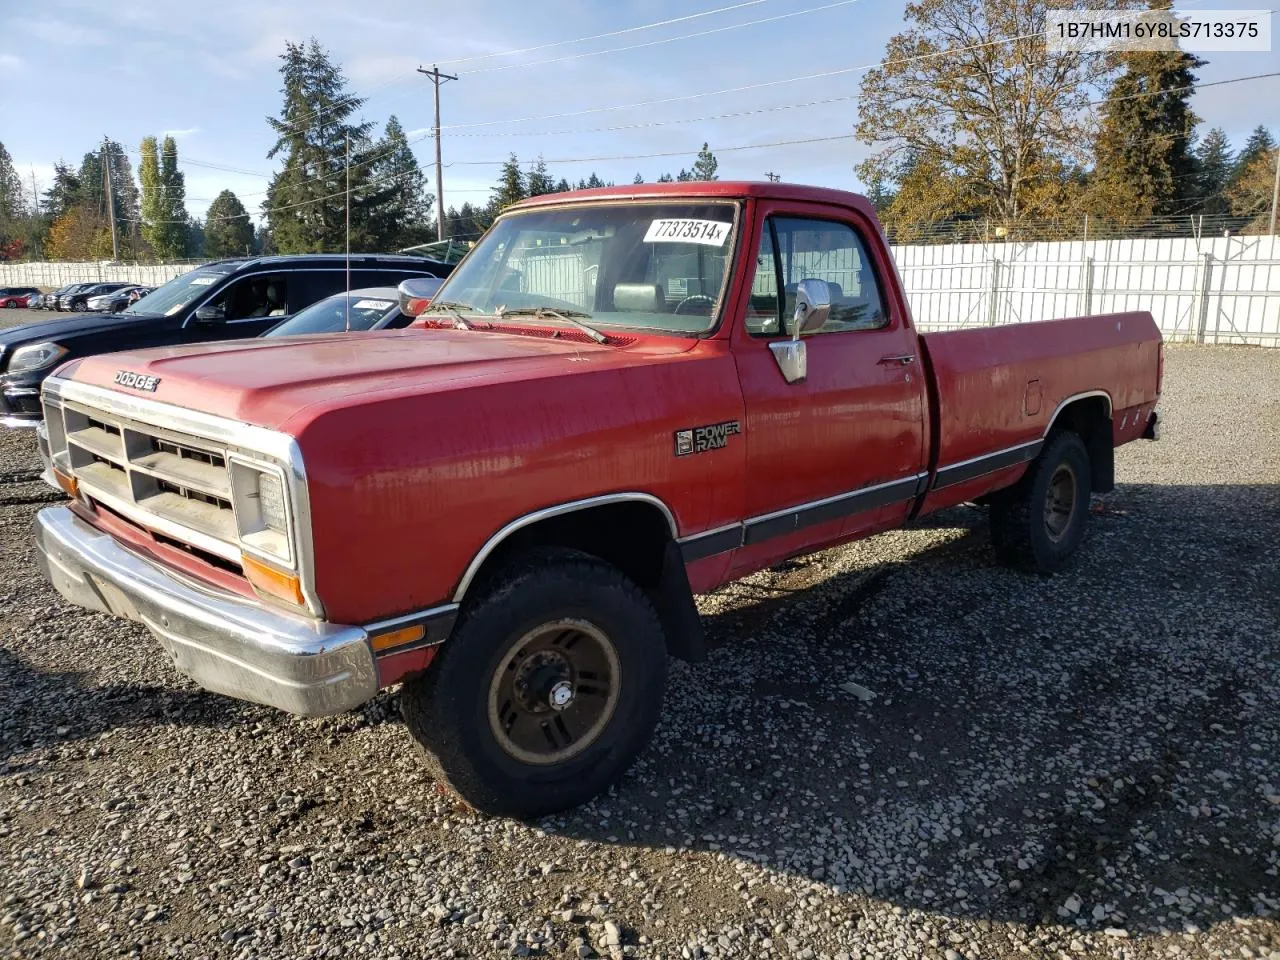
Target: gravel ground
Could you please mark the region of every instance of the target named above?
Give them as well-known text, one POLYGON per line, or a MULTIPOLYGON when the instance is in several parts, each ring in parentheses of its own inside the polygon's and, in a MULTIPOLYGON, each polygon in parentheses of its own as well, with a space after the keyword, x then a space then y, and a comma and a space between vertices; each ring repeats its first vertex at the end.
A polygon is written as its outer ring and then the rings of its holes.
POLYGON ((653 744, 618 788, 577 812, 531 825, 477 817, 453 807, 424 774, 390 692, 353 714, 312 722, 204 693, 176 674, 142 628, 68 607, 36 573, 29 530, 34 510, 55 496, 34 479, 37 461, 30 435, 0 436, 0 934, 0 951, 85 957, 443 957, 564 956, 851 958, 1280 958, 1280 398, 1280 351, 1178 347, 1168 350, 1164 441, 1129 445, 1117 456, 1118 489, 1099 503, 1079 562, 1051 580, 993 567, 982 512, 956 508, 923 524, 761 573, 699 600, 715 650, 705 665, 674 664, 663 722, 653 744))

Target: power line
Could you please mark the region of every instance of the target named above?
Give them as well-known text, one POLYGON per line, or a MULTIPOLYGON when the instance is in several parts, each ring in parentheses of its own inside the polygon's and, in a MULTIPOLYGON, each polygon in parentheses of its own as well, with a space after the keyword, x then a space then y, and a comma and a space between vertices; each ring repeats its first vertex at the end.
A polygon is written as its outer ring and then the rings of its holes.
POLYGON ((478 74, 536 67, 656 46, 674 42, 697 38, 815 13, 839 7, 850 5, 860 0, 836 0, 828 4, 737 24, 728 25, 683 35, 629 45, 535 61, 509 64, 472 71, 468 74, 473 76, 478 74))
MULTIPOLYGON (((507 50, 473 57, 442 61, 447 65, 490 59, 496 57, 516 55, 559 46, 622 35, 674 24, 764 3, 770 0, 747 0, 731 5, 697 13, 622 29, 592 36, 552 42, 532 47, 507 50)), ((370 94, 410 78, 407 74, 397 73, 367 89, 364 94, 353 93, 340 99, 330 106, 293 121, 281 124, 286 129, 290 129, 310 122, 349 105, 354 105, 368 99, 370 94)))
POLYGON ((580 116, 690 101, 708 97, 756 90, 793 83, 817 79, 825 79, 878 68, 889 65, 953 55, 971 50, 1000 45, 1043 36, 1040 31, 916 56, 892 61, 884 61, 780 79, 697 93, 559 113, 449 125, 442 128, 452 131, 456 130, 580 116))
POLYGON ((688 21, 764 3, 768 0, 747 0, 739 3, 669 19, 579 38, 551 42, 529 47, 509 50, 457 59, 440 61, 448 65, 454 65, 528 53, 576 43, 610 38, 627 34, 688 21))

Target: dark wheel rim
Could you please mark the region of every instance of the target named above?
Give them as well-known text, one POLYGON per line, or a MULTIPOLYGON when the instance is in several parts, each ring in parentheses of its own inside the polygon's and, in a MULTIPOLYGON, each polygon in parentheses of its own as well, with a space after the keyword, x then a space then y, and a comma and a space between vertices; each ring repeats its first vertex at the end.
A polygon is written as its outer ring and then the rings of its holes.
POLYGON ((603 631, 587 621, 565 618, 541 625, 528 632, 506 652, 491 680, 488 698, 488 717, 492 733, 503 751, 519 762, 544 765, 562 762, 581 753, 599 738, 616 709, 620 687, 620 662, 614 645, 603 631))
POLYGON ((1064 536, 1071 524, 1076 506, 1076 495, 1077 485, 1075 472, 1068 464, 1062 464, 1054 472, 1047 488, 1044 507, 1044 520, 1047 534, 1052 541, 1057 542, 1064 536))

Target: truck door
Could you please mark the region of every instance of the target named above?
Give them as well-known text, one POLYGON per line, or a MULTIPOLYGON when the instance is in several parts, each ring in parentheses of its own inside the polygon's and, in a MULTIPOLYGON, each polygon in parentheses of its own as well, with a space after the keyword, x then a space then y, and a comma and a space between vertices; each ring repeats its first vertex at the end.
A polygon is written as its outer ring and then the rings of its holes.
POLYGON ((904 523, 925 466, 925 386, 914 333, 892 285, 896 277, 875 227, 853 210, 778 201, 758 206, 756 275, 732 335, 746 411, 747 472, 745 498, 747 506, 744 545, 735 555, 735 569, 754 569, 793 555, 904 523), (806 279, 824 280, 831 290, 831 314, 819 332, 803 337, 808 376, 789 383, 770 344, 788 339, 798 283, 806 279))

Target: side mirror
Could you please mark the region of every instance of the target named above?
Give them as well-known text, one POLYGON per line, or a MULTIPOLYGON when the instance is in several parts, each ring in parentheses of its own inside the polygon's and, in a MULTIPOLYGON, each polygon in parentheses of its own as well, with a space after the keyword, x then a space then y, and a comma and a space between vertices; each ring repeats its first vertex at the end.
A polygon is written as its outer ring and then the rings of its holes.
POLYGON ((815 279, 803 279, 798 285, 796 295, 796 303, 791 325, 793 339, 798 340, 802 335, 816 332, 827 322, 831 306, 830 289, 826 281, 815 279))
POLYGON ((205 324, 213 324, 220 323, 225 321, 225 308, 219 305, 211 304, 204 304, 196 310, 194 318, 197 322, 205 324))
POLYGON ((433 277, 417 277, 403 280, 398 287, 400 311, 406 316, 417 317, 425 311, 444 282, 442 279, 433 277))
POLYGON ((801 335, 814 333, 826 323, 830 312, 830 288, 825 281, 814 279, 804 279, 797 285, 795 310, 790 322, 791 340, 772 341, 769 346, 785 382, 790 384, 801 383, 807 378, 807 344, 801 340, 801 335))

